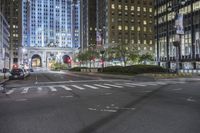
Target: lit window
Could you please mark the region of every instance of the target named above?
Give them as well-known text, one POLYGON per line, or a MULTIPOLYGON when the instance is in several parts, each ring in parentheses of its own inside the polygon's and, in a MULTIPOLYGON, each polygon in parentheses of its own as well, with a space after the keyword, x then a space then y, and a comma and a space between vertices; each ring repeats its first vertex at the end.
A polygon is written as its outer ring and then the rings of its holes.
POLYGON ((115 5, 113 4, 111 5, 112 9, 115 9, 115 5))
MULTIPOLYGON (((144 44, 147 44, 147 42, 148 41, 144 40, 144 44)), ((145 49, 143 50, 146 50, 146 46, 145 49)))
POLYGON ((146 7, 145 8, 144 6, 143 11, 146 12, 146 7))
POLYGON ((143 23, 145 26, 147 24, 146 20, 144 20, 143 23))
POLYGON ((118 30, 122 30, 122 26, 118 26, 118 30))
POLYGON ((128 30, 128 26, 125 26, 125 30, 128 30))
POLYGON ((138 26, 137 29, 137 31, 140 31, 140 26, 138 26))
POLYGON ((149 12, 152 12, 152 8, 149 8, 149 12))
POLYGON ((137 11, 140 11, 140 7, 137 7, 137 11))
POLYGON ((125 9, 126 10, 128 10, 128 6, 126 4, 125 9))
POLYGON ((131 11, 134 11, 134 6, 131 6, 131 11))
POLYGON ((122 6, 120 5, 118 5, 118 9, 121 10, 122 8, 122 6))
POLYGON ((133 27, 132 25, 131 30, 134 31, 134 26, 133 27))

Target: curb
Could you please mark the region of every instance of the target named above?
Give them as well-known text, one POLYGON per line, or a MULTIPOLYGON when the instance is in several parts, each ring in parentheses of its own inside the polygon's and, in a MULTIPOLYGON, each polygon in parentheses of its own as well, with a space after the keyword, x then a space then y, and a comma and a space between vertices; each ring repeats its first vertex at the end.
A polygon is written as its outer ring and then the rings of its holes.
POLYGON ((5 79, 1 81, 0 80, 0 85, 8 81, 10 79, 5 79))
POLYGON ((110 78, 115 78, 126 79, 130 79, 130 80, 135 76, 128 76, 122 75, 118 75, 104 74, 94 73, 90 73, 76 72, 71 72, 71 73, 83 75, 90 76, 94 75, 95 76, 100 76, 110 78))
MULTIPOLYGON (((89 72, 91 73, 77 72, 70 72, 70 73, 83 75, 84 77, 84 75, 87 76, 92 76, 92 75, 96 76, 100 76, 110 78, 115 78, 128 80, 137 81, 144 81, 148 82, 148 81, 152 82, 150 81, 166 80, 175 80, 186 79, 191 80, 191 79, 195 80, 193 79, 200 81, 200 77, 192 77, 194 76, 188 77, 174 77, 173 74, 171 78, 167 77, 154 77, 156 76, 142 74, 130 76, 123 75, 119 75, 105 74, 93 73, 89 72)), ((65 72, 67 71, 62 71, 65 72)))

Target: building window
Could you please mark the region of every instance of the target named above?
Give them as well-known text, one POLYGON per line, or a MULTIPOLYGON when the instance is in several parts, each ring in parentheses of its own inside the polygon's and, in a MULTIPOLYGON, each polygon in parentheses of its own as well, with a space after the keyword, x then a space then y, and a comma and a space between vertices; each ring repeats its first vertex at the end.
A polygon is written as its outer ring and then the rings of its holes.
POLYGON ((122 26, 118 26, 118 30, 122 30, 122 26))
POLYGON ((131 11, 134 11, 134 6, 131 6, 131 11))
POLYGON ((137 7, 137 11, 139 12, 140 11, 140 7, 137 7))
POLYGON ((118 5, 118 9, 121 10, 122 8, 122 6, 120 5, 118 5))
POLYGON ((112 9, 115 9, 115 5, 113 3, 111 6, 112 9))

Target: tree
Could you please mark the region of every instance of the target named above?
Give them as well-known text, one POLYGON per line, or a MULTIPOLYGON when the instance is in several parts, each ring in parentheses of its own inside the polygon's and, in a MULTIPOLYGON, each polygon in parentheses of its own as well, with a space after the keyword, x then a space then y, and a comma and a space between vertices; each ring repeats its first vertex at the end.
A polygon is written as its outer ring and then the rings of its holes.
POLYGON ((80 63, 80 68, 82 64, 83 63, 87 61, 87 58, 85 52, 80 52, 77 56, 78 59, 80 63))
POLYGON ((116 44, 110 46, 109 50, 107 51, 110 51, 112 55, 110 56, 115 58, 117 59, 121 59, 125 67, 126 65, 128 60, 132 60, 133 59, 133 55, 137 55, 138 54, 137 45, 133 44, 120 43, 116 43, 116 44))
POLYGON ((92 49, 87 49, 89 50, 85 51, 85 54, 84 52, 86 60, 89 61, 90 65, 90 69, 91 68, 92 60, 95 60, 95 58, 99 58, 99 54, 96 50, 92 49))
POLYGON ((134 63, 138 63, 139 62, 139 58, 140 56, 139 55, 135 53, 131 53, 129 56, 129 59, 134 63))
POLYGON ((148 53, 144 54, 139 57, 139 62, 143 63, 142 62, 144 63, 142 64, 146 64, 148 60, 149 61, 153 61, 154 59, 152 54, 148 53))

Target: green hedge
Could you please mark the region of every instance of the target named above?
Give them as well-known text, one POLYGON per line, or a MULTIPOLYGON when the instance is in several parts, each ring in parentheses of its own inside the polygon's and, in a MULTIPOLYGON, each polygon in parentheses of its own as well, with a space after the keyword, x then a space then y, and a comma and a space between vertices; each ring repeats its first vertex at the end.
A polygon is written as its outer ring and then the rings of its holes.
POLYGON ((165 69, 161 67, 153 65, 132 65, 134 66, 129 66, 123 67, 119 66, 105 67, 103 70, 103 72, 108 73, 115 73, 130 74, 135 74, 150 73, 162 73, 167 72, 167 69, 165 69))
MULTIPOLYGON (((153 65, 135 65, 131 66, 125 66, 127 67, 119 66, 114 66, 106 67, 103 69, 103 73, 107 73, 120 74, 131 74, 129 75, 136 74, 151 73, 163 73, 167 72, 167 68, 166 70, 165 68, 153 65)), ((90 69, 86 67, 73 67, 75 68, 71 68, 70 71, 75 71, 80 72, 82 68, 83 69, 90 69)), ((100 67, 99 69, 98 67, 98 71, 101 72, 102 72, 100 67)))

